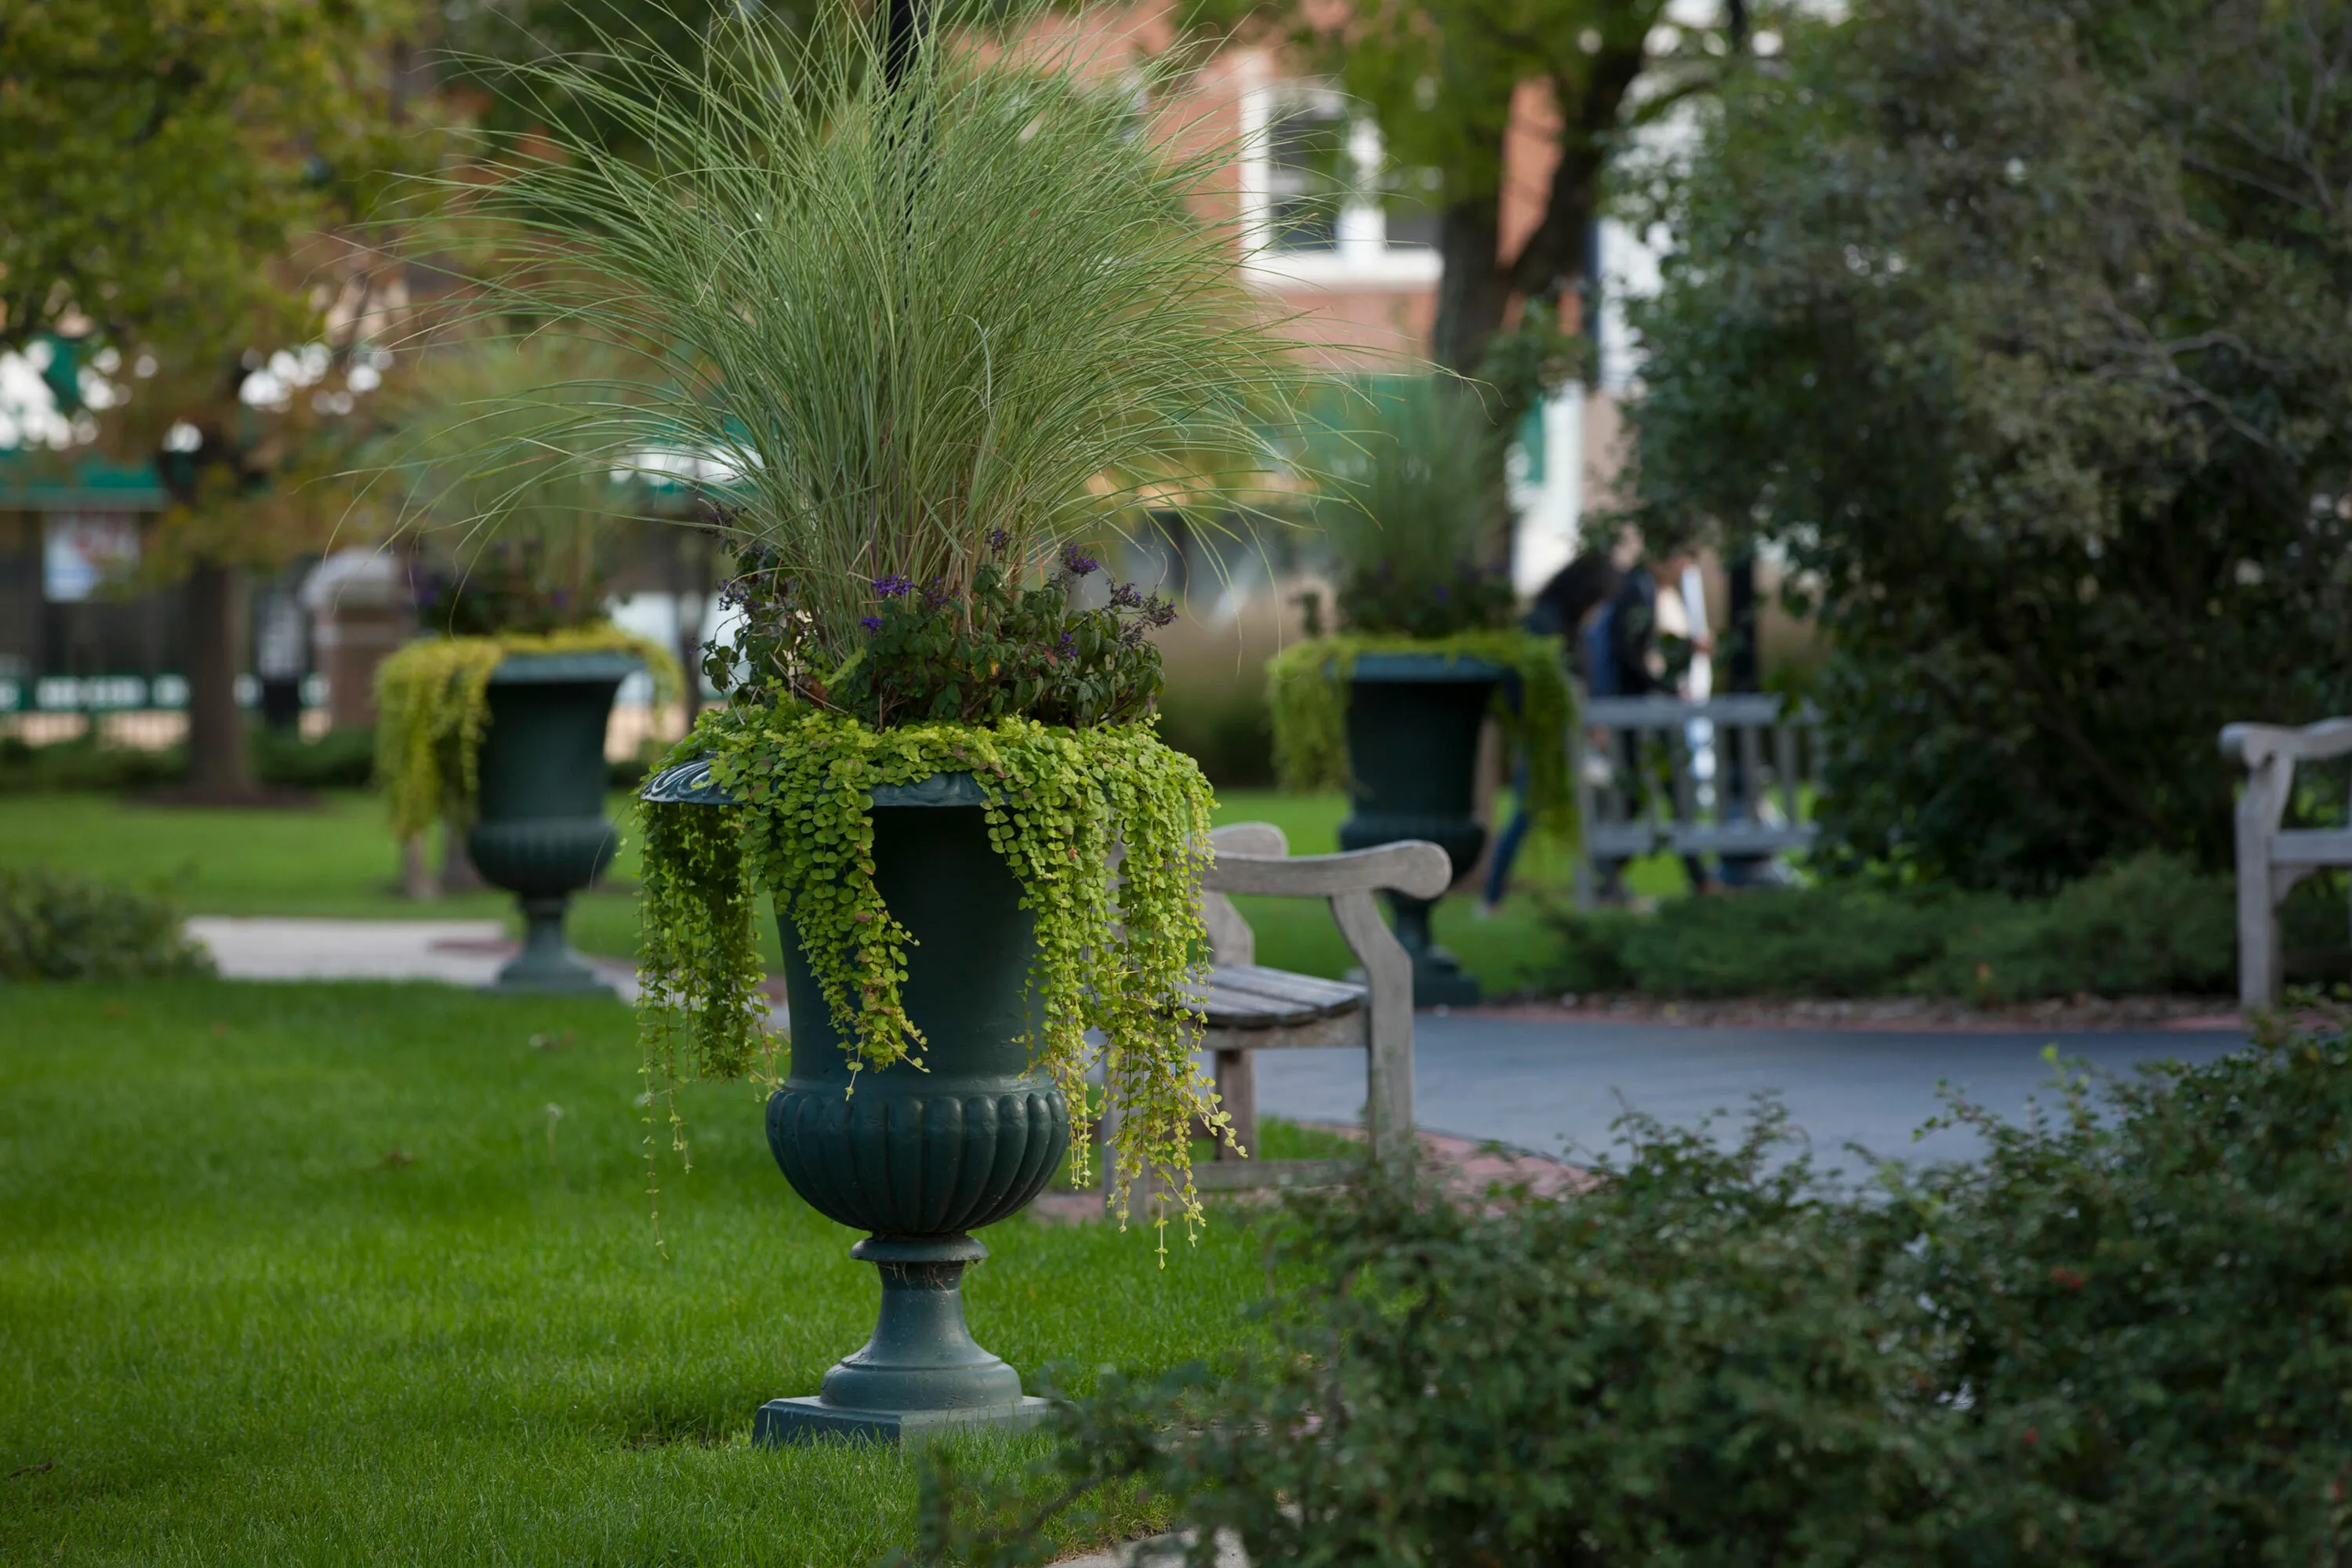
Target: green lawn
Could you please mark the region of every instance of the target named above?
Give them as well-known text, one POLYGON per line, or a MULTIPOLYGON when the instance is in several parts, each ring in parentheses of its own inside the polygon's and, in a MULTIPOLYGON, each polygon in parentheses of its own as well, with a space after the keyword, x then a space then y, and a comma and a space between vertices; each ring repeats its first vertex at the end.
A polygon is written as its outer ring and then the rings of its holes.
MULTIPOLYGON (((207 984, 10 987, 0 1005, 0 1563, 856 1563, 904 1542, 915 1489, 909 1463, 893 1451, 749 1447, 751 1412, 767 1397, 814 1391, 826 1364, 863 1342, 878 1292, 873 1271, 845 1256, 853 1237, 794 1198, 765 1151, 756 1098, 740 1086, 695 1089, 696 1169, 660 1179, 667 1258, 651 1247, 627 1013, 608 1004, 492 998, 432 986, 207 984)), ((1158 1268, 1149 1233, 1012 1220, 985 1233, 992 1256, 966 1286, 974 1333, 1032 1376, 1049 1363, 1152 1371, 1234 1344, 1262 1280, 1244 1221, 1220 1213, 1201 1243, 1158 1268)), ((978 1446, 982 1462, 1011 1463, 1040 1439, 978 1446)))
MULTIPOLYGON (((194 913, 509 919, 512 900, 490 892, 418 903, 397 892, 397 855, 375 795, 328 794, 316 809, 262 811, 160 809, 95 794, 0 795, 0 864, 44 859, 91 871, 141 879, 171 879, 194 913)), ((1494 994, 1541 984, 1552 942, 1536 915, 1535 890, 1564 894, 1569 872, 1564 855, 1532 841, 1520 859, 1515 896, 1495 920, 1478 921, 1467 895, 1445 900, 1435 917, 1438 935, 1494 994)), ((1321 900, 1244 900, 1264 963, 1336 977, 1352 962, 1321 900)), ((1218 823, 1266 819, 1284 827, 1295 854, 1333 851, 1346 806, 1340 795, 1293 796, 1267 791, 1234 791, 1220 798, 1218 823)), ((635 846, 625 843, 610 876, 614 886, 575 900, 572 934, 584 951, 626 958, 635 951, 635 846)), ((1668 857, 1633 868, 1633 886, 1654 896, 1680 890, 1680 868, 1668 857)), ((626 797, 615 795, 612 810, 626 825, 626 797)))

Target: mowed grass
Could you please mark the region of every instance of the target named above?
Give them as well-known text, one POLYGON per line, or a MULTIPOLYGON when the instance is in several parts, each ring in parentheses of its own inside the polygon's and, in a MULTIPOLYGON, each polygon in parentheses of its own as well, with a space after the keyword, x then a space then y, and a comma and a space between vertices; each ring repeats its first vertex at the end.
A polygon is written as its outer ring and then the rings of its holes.
MULTIPOLYGON (((750 1447, 751 1413, 767 1397, 814 1392, 826 1365, 864 1341, 878 1293, 874 1269, 846 1257, 855 1236, 803 1206, 766 1152, 756 1094, 738 1085, 693 1089, 694 1171, 661 1173, 662 1256, 651 1244, 629 1016, 614 1005, 484 997, 437 986, 188 984, 11 986, 0 1007, 0 1562, 95 1563, 862 1563, 908 1541, 917 1481, 909 1460, 892 1450, 750 1447)), ((973 1332, 1029 1375, 1063 1363, 1081 1386, 1107 1363, 1143 1373, 1216 1352, 1248 1333, 1240 1308, 1263 1290, 1258 1247, 1243 1215, 1221 1212, 1195 1247, 1175 1236, 1162 1269, 1149 1232, 1013 1219, 982 1234, 993 1256, 967 1278, 973 1332)), ((973 1444, 982 1465, 1008 1468, 1039 1448, 1037 1437, 973 1444)))
MULTIPOLYGON (((171 880, 194 913, 385 918, 501 919, 515 926, 512 899, 491 891, 426 901, 410 900, 397 890, 398 856, 374 795, 349 792, 324 795, 313 810, 160 809, 94 793, 0 796, 0 864, 41 860, 141 881, 171 880)), ((1539 916, 1539 896, 1566 897, 1570 866, 1564 852, 1531 839, 1518 861, 1513 896, 1495 919, 1478 920, 1467 892, 1443 900, 1434 918, 1438 937, 1493 995, 1541 986, 1557 944, 1539 916)), ((1258 938, 1259 962, 1295 972, 1337 977, 1354 963, 1321 900, 1241 900, 1258 938)), ((637 851, 628 797, 615 794, 609 805, 625 840, 604 887, 574 899, 572 936, 582 951, 628 959, 635 954, 637 851)), ((1284 828, 1295 854, 1331 853, 1348 805, 1340 795, 1297 796, 1271 791, 1232 791, 1219 796, 1216 822, 1270 821, 1284 828)), ((1669 857, 1635 865, 1628 878, 1637 890, 1658 897, 1681 891, 1681 867, 1669 857)), ((772 967, 778 961, 772 927, 767 932, 772 967)))

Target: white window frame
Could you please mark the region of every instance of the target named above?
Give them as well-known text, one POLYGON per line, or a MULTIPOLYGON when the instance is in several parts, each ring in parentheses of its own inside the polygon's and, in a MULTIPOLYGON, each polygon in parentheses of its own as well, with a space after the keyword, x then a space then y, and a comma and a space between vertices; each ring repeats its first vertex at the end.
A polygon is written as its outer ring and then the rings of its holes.
MULTIPOLYGON (((1286 101, 1339 102, 1333 89, 1312 82, 1275 78, 1262 51, 1250 51, 1238 71, 1242 153, 1239 171, 1245 272, 1262 286, 1301 285, 1327 288, 1418 289, 1437 284, 1443 267, 1434 247, 1392 246, 1387 240, 1387 215, 1378 200, 1364 197, 1373 182, 1364 179, 1357 195, 1343 205, 1337 222, 1337 245, 1328 250, 1281 249, 1275 246, 1272 126, 1286 101)), ((1381 168, 1382 146, 1378 127, 1367 117, 1352 120, 1348 142, 1351 161, 1366 174, 1381 168)))

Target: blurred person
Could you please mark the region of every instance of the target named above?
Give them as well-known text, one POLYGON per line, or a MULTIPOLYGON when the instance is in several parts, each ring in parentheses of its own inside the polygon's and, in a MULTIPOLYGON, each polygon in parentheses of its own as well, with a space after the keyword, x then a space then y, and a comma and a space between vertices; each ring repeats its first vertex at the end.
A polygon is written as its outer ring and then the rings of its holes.
MULTIPOLYGON (((1538 636, 1557 636, 1563 640, 1563 658, 1572 680, 1581 685, 1590 679, 1587 628, 1617 592, 1623 574, 1604 552, 1595 550, 1577 557, 1538 589, 1521 625, 1538 636)), ((1494 846, 1476 912, 1479 919, 1492 915, 1506 895, 1513 865, 1532 823, 1528 807, 1528 767, 1524 754, 1516 758, 1511 784, 1516 804, 1512 821, 1494 846)))

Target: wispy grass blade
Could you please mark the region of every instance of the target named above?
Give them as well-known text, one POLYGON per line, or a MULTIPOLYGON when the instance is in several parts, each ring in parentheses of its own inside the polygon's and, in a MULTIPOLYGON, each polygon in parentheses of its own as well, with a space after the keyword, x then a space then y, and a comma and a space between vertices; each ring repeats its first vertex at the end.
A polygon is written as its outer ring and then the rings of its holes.
POLYGON ((799 37, 746 18, 692 68, 655 54, 588 68, 559 59, 519 68, 516 85, 626 126, 642 159, 556 130, 556 156, 507 156, 463 205, 478 238, 493 236, 500 264, 484 310, 651 356, 661 371, 641 392, 577 411, 575 447, 636 463, 685 451, 723 468, 730 527, 774 552, 826 645, 846 652, 884 575, 963 588, 989 556, 1041 565, 1064 543, 1117 528, 1144 500, 1213 513, 1273 467, 1268 437, 1287 428, 1307 372, 1273 313, 1240 283, 1241 247, 1231 226, 1202 216, 1199 197, 1233 154, 1223 138, 1154 116, 1174 63, 1111 79, 1090 79, 1071 45, 1007 47, 982 36, 982 7, 958 2, 938 6, 936 38, 894 89, 884 84, 878 34, 844 9, 799 37))

